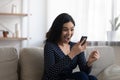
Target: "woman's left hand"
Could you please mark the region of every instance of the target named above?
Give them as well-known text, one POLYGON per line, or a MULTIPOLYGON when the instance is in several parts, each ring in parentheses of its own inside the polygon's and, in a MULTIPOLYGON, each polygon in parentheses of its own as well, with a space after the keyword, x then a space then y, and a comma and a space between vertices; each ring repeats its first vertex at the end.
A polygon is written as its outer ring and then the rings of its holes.
POLYGON ((89 56, 88 60, 88 64, 86 65, 91 66, 92 64, 92 63, 100 58, 100 55, 98 51, 96 50, 94 50, 94 52, 93 50, 89 56))

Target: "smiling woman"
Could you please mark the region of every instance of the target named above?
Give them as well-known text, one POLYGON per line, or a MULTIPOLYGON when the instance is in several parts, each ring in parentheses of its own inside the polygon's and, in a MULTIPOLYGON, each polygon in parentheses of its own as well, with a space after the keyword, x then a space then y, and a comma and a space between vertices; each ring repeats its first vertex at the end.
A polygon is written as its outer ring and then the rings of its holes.
POLYGON ((99 53, 97 50, 92 51, 90 55, 89 56, 87 62, 86 60, 84 52, 86 50, 87 44, 86 42, 83 44, 84 41, 80 41, 76 42, 77 43, 71 41, 71 37, 73 36, 75 23, 73 19, 70 14, 64 13, 62 13, 58 15, 53 22, 52 25, 48 31, 46 35, 46 42, 44 48, 44 71, 43 80, 64 80, 68 79, 81 80, 97 80, 95 76, 91 75, 90 74, 92 67, 93 62, 100 58, 99 53), (80 71, 76 72, 73 72, 73 69, 77 67, 78 64, 79 68, 80 71))

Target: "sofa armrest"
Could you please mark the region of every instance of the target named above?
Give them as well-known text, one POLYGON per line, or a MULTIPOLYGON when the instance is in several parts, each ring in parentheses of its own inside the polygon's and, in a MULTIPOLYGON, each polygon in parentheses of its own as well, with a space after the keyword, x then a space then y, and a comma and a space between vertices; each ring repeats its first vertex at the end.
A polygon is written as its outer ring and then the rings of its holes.
POLYGON ((100 53, 100 59, 99 59, 95 62, 94 62, 91 74, 96 76, 100 74, 99 73, 103 71, 104 69, 113 64, 114 64, 115 61, 115 57, 114 50, 112 47, 108 46, 91 46, 93 47, 88 47, 86 51, 86 55, 87 59, 92 50, 97 49, 100 53))
POLYGON ((98 78, 98 80, 120 80, 120 66, 115 64, 112 65, 108 67, 97 76, 98 78))

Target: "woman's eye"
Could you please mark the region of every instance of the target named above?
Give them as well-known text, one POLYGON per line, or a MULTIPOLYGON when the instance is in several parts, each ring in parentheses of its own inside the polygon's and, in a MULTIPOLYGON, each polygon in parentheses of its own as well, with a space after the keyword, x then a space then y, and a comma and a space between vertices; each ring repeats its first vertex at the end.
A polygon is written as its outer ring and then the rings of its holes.
MULTIPOLYGON (((63 29, 63 31, 68 31, 70 30, 68 29, 63 29)), ((74 31, 74 29, 72 29, 69 31, 74 31)))
POLYGON ((71 29, 71 31, 74 31, 74 29, 71 29))
POLYGON ((68 31, 68 29, 63 29, 63 31, 68 31))

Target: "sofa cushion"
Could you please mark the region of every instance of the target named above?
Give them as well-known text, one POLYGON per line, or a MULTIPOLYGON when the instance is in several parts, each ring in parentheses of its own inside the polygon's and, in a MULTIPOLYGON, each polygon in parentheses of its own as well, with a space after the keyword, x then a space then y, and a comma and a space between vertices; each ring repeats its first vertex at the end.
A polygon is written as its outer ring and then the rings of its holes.
POLYGON ((101 80, 120 80, 120 66, 116 64, 114 64, 108 67, 102 72, 98 75, 98 79, 101 80))
POLYGON ((92 51, 93 50, 97 49, 100 53, 100 58, 95 62, 94 62, 91 74, 97 76, 98 76, 98 74, 104 70, 104 69, 113 64, 115 60, 115 56, 113 48, 108 46, 95 46, 91 47, 88 47, 86 51, 86 57, 88 58, 89 55, 92 51))
POLYGON ((43 60, 44 62, 43 57, 43 48, 33 47, 35 48, 25 48, 21 49, 20 54, 20 63, 21 67, 20 65, 21 69, 21 80, 41 80, 41 79, 43 72, 43 62, 44 64, 43 60))
POLYGON ((0 48, 0 80, 18 80, 17 69, 18 61, 18 57, 17 52, 15 48, 5 47, 4 48, 0 48))

